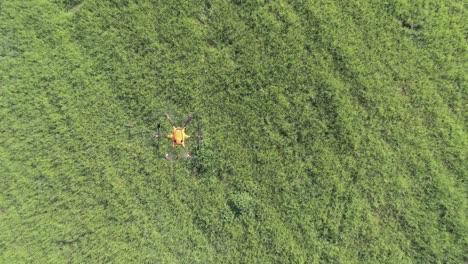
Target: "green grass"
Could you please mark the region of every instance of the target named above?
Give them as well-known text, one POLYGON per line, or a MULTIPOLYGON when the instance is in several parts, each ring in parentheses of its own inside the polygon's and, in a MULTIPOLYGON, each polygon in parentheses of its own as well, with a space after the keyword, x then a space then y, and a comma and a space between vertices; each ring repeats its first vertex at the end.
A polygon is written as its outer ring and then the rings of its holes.
POLYGON ((12 0, 0 2, 0 263, 94 263, 98 262, 177 263, 459 263, 468 262, 467 185, 467 78, 466 5, 461 1, 284 1, 119 1, 12 0), (180 118, 195 111, 200 118, 195 121, 204 127, 204 142, 192 161, 164 161, 149 138, 158 121, 157 114, 173 112, 180 118))

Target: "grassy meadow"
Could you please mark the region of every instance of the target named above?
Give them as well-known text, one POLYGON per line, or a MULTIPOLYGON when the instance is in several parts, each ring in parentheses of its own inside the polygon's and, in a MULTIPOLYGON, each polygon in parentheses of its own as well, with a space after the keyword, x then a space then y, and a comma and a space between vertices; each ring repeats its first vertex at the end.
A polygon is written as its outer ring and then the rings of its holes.
MULTIPOLYGON (((289 1, 285 0, 179 1, 135 0, 0 0, 0 263, 420 263, 466 263, 468 259, 467 107, 468 59, 466 2, 459 0, 387 0, 329 0, 289 1), (197 113, 192 126, 187 127, 188 134, 196 134, 196 126, 203 128, 204 139, 198 152, 192 142, 186 143, 194 159, 169 161, 160 156, 173 148, 164 140, 159 151, 152 137, 162 113, 172 113, 181 120, 190 113, 197 113)), ((162 123, 164 132, 170 133, 168 124, 162 123)))

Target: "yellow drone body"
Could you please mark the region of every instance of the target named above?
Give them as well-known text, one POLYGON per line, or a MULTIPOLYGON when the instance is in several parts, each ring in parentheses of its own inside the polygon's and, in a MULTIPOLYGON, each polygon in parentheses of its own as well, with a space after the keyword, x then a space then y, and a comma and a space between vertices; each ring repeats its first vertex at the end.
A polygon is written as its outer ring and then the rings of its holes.
POLYGON ((181 128, 179 128, 173 127, 172 134, 168 135, 167 137, 172 140, 172 144, 174 147, 177 146, 181 146, 185 147, 185 140, 189 138, 190 138, 190 136, 185 134, 185 127, 181 128))

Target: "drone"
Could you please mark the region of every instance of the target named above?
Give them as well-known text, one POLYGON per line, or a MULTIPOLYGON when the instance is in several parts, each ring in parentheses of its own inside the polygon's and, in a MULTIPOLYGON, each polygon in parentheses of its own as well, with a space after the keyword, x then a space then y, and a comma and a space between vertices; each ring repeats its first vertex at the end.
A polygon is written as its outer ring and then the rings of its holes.
MULTIPOLYGON (((164 136, 168 139, 172 142, 172 147, 183 147, 184 151, 183 157, 187 159, 192 159, 192 156, 189 154, 185 144, 189 139, 193 139, 197 140, 197 151, 200 147, 200 141, 203 140, 203 135, 199 134, 195 136, 191 136, 185 133, 188 125, 193 119, 193 115, 189 115, 186 120, 182 127, 178 127, 174 126, 174 122, 169 114, 163 114, 164 117, 169 123, 172 128, 171 134, 164 136)), ((158 140, 158 151, 160 148, 160 141, 164 137, 161 133, 162 126, 159 122, 157 125, 157 134, 153 134, 152 137, 158 140)), ((168 153, 165 153, 164 156, 166 159, 171 160, 175 158, 174 156, 168 153)))

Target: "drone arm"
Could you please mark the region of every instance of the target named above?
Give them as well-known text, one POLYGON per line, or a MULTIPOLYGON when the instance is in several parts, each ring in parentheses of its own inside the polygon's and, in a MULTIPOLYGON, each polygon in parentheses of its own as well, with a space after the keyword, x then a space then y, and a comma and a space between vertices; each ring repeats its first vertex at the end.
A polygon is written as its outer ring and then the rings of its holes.
POLYGON ((192 114, 191 116, 190 114, 187 118, 186 123, 185 121, 184 127, 185 127, 190 123, 193 118, 192 114))
POLYGON ((165 117, 168 121, 173 128, 173 123, 171 117, 167 114, 164 115, 165 117))

